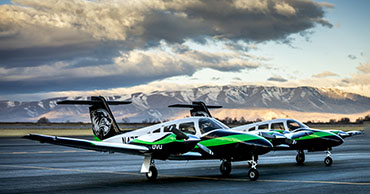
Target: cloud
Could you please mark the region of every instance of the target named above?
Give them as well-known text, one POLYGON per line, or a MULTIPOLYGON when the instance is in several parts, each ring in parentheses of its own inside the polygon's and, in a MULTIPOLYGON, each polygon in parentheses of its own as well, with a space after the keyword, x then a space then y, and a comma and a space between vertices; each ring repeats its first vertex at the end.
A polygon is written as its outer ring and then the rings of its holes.
POLYGON ((312 77, 317 78, 324 78, 338 76, 338 74, 333 73, 329 71, 325 71, 323 72, 318 74, 312 75, 312 77))
POLYGON ((366 74, 370 74, 370 63, 362 63, 364 64, 360 64, 360 65, 356 67, 360 72, 361 73, 366 74))
POLYGON ((284 2, 280 3, 277 3, 274 7, 277 13, 278 13, 285 16, 291 16, 296 14, 296 10, 291 6, 288 4, 284 2))
MULTIPOLYGON (((63 1, 51 0, 47 1, 39 0, 15 0, 13 5, 0 5, 0 38, 0 62, 2 66, 33 66, 61 60, 95 56, 106 49, 125 49, 129 50, 157 44, 162 40, 171 43, 183 43, 186 39, 201 40, 207 37, 217 37, 223 39, 253 41, 282 40, 292 34, 301 32, 311 28, 316 24, 331 26, 324 18, 324 5, 309 1, 268 1, 263 0, 245 1, 238 0, 232 1, 221 0, 216 3, 208 0, 182 1, 141 0, 133 1, 119 1, 107 0, 95 1, 79 0, 63 1)), ((98 55, 94 60, 98 60, 105 55, 98 55)), ((113 52, 109 56, 117 54, 113 52)))
POLYGON ((358 58, 354 55, 350 54, 349 56, 348 54, 348 58, 354 60, 358 58))
POLYGON ((256 0, 250 1, 236 0, 232 1, 222 0, 216 2, 209 0, 182 1, 178 0, 138 0, 126 1, 104 0, 95 1, 81 0, 60 1, 56 0, 14 0, 12 4, 0 5, 0 80, 1 94, 78 90, 90 90, 133 86, 179 75, 191 75, 202 68, 209 68, 225 71, 239 71, 243 69, 259 68, 262 58, 257 59, 245 53, 255 44, 266 41, 287 41, 292 34, 308 35, 304 33, 316 25, 333 26, 324 19, 325 10, 330 4, 317 3, 309 0, 296 1, 290 0, 256 0), (202 45, 208 45, 210 40, 223 44, 224 48, 214 51, 207 51, 186 46, 187 42, 192 41, 202 45))
POLYGON ((289 81, 279 76, 274 76, 269 78, 268 77, 267 81, 282 82, 286 82, 289 81))
POLYGON ((125 87, 129 87, 150 82, 154 80, 159 80, 170 77, 182 75, 191 75, 204 68, 210 68, 218 70, 234 72, 244 69, 253 69, 258 68, 260 64, 242 52, 226 51, 217 51, 195 50, 183 45, 169 45, 162 41, 159 46, 149 49, 137 49, 127 52, 121 52, 120 55, 112 59, 113 63, 93 66, 79 66, 73 63, 56 62, 55 64, 32 67, 0 68, 0 87, 4 89, 0 91, 0 94, 57 91, 80 90, 92 90, 108 88, 125 87))

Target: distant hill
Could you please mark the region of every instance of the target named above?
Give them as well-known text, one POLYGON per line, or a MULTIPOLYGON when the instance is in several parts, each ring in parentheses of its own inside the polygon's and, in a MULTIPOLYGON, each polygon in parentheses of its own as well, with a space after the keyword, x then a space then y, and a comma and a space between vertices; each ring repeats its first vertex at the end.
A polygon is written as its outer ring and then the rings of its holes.
MULTIPOLYGON (((133 102, 131 105, 111 106, 117 121, 121 122, 123 118, 128 122, 155 121, 160 119, 165 120, 182 117, 189 114, 187 109, 171 109, 166 106, 176 103, 190 103, 195 100, 203 101, 211 105, 223 105, 223 109, 211 111, 217 118, 223 118, 227 116, 240 118, 242 116, 246 119, 252 120, 256 118, 269 119, 272 117, 284 117, 303 118, 306 120, 313 120, 323 118, 323 120, 330 119, 329 117, 340 117, 353 115, 360 116, 370 111, 370 98, 352 93, 348 93, 335 89, 322 89, 310 87, 284 88, 280 87, 246 86, 206 86, 202 87, 178 91, 157 91, 149 93, 142 93, 124 94, 120 96, 108 96, 109 100, 129 100, 133 102)), ((26 102, 12 101, 0 101, 0 121, 37 121, 38 118, 45 117, 52 121, 64 122, 67 121, 89 121, 89 115, 87 106, 63 105, 57 105, 56 102, 60 100, 71 99, 78 100, 86 99, 89 97, 62 97, 58 98, 46 99, 39 101, 26 102)))

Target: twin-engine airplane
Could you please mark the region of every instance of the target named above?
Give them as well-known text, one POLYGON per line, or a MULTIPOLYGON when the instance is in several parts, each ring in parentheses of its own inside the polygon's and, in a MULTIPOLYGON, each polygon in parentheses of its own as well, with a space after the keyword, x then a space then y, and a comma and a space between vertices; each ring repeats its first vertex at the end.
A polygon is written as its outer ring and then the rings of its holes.
POLYGON ((326 151, 326 157, 324 160, 324 164, 328 166, 332 165, 333 161, 331 157, 331 153, 332 147, 339 146, 344 142, 343 138, 349 137, 355 135, 361 134, 361 131, 350 131, 346 132, 339 130, 325 130, 313 129, 296 120, 292 119, 275 119, 267 121, 258 122, 241 126, 232 128, 233 130, 247 132, 253 132, 257 134, 267 134, 262 136, 271 141, 274 145, 274 150, 297 150, 296 162, 301 165, 305 162, 305 157, 304 150, 307 150, 308 152, 319 151, 326 151), (293 141, 277 141, 275 144, 274 140, 278 139, 282 136, 287 138, 293 141))
POLYGON ((273 146, 269 141, 262 137, 251 133, 234 131, 215 119, 202 116, 195 116, 166 122, 143 128, 129 132, 122 132, 119 128, 108 105, 112 105, 127 104, 132 103, 127 101, 106 101, 104 97, 93 97, 89 100, 82 101, 68 100, 58 102, 58 104, 67 104, 90 105, 89 109, 95 141, 80 139, 34 134, 25 135, 25 138, 53 144, 91 150, 114 153, 115 152, 139 155, 143 155, 144 158, 141 169, 141 173, 146 173, 146 177, 150 180, 156 180, 158 172, 154 164, 154 160, 188 160, 221 159, 220 172, 225 176, 231 174, 231 161, 248 161, 252 168, 248 172, 248 177, 252 180, 257 180, 259 175, 254 158, 266 153, 270 151, 273 146))
MULTIPOLYGON (((249 132, 261 136, 270 141, 273 145, 275 150, 297 150, 298 152, 296 159, 297 163, 301 165, 304 163, 305 159, 304 149, 310 152, 315 151, 326 151, 327 156, 324 160, 325 165, 328 166, 332 165, 333 161, 331 157, 331 153, 332 147, 339 146, 344 142, 343 138, 349 137, 354 135, 363 134, 359 131, 350 131, 346 132, 339 130, 326 130, 312 129, 298 121, 293 119, 275 119, 273 120, 258 122, 232 128, 232 130, 244 132, 249 132)), ((169 107, 188 108, 194 108, 190 110, 191 115, 196 114, 207 117, 212 117, 207 108, 222 108, 219 106, 208 106, 204 103, 200 101, 196 101, 191 104, 178 104, 169 106, 169 107)), ((253 159, 257 160, 258 156, 253 159)))

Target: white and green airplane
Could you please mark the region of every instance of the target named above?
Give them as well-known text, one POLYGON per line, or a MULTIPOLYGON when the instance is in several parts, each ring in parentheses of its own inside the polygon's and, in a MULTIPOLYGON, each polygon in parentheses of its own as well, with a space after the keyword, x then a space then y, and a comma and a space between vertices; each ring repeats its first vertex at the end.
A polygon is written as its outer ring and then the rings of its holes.
POLYGON ((145 156, 141 168, 141 173, 145 173, 149 180, 156 180, 158 173, 156 166, 155 168, 154 160, 193 160, 214 159, 221 160, 220 171, 225 177, 231 173, 231 161, 248 161, 251 166, 247 176, 252 180, 257 180, 259 176, 256 166, 255 158, 272 150, 273 146, 267 139, 253 133, 233 131, 217 120, 213 118, 201 116, 195 116, 161 123, 128 132, 121 131, 112 114, 109 105, 114 105, 127 104, 132 103, 127 101, 106 101, 104 97, 98 96, 94 96, 87 100, 82 101, 70 100, 59 101, 58 104, 75 105, 89 105, 90 114, 93 132, 95 140, 90 140, 34 134, 25 135, 25 138, 42 142, 65 146, 98 151, 114 153, 113 152, 140 155, 145 156))

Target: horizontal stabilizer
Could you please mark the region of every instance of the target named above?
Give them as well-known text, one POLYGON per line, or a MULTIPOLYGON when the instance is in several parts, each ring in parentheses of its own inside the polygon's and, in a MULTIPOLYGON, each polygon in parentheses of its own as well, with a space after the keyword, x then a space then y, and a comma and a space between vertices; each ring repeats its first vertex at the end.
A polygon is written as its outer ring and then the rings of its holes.
MULTIPOLYGON (((101 101, 95 100, 65 100, 63 101, 58 101, 57 104, 62 104, 66 105, 67 104, 84 105, 95 105, 101 103, 101 101)), ((130 101, 106 101, 108 105, 118 105, 129 104, 132 102, 130 101)))
MULTIPOLYGON (((167 107, 176 108, 191 108, 200 107, 200 105, 188 104, 172 104, 174 105, 170 105, 167 107)), ((206 105, 207 108, 222 108, 222 106, 212 105, 206 105)))
POLYGON ((211 108, 222 108, 222 106, 212 105, 206 105, 204 102, 200 101, 193 101, 192 104, 176 104, 170 105, 167 107, 176 108, 191 108, 190 112, 191 116, 201 116, 212 117, 211 114, 208 109, 211 108))

